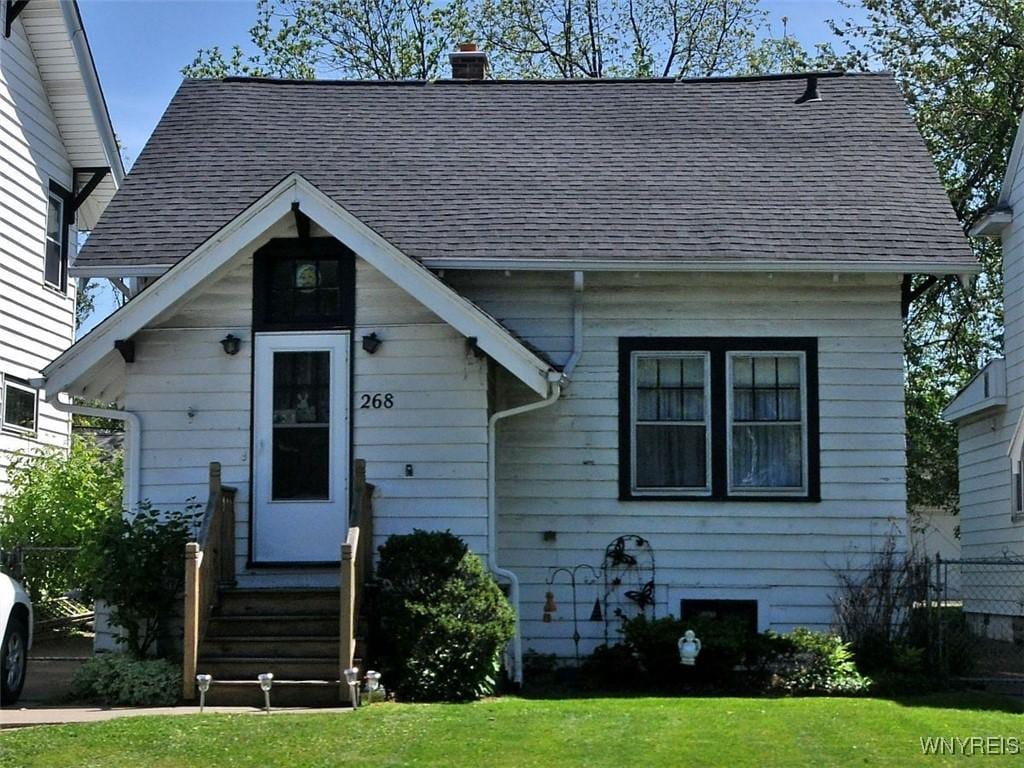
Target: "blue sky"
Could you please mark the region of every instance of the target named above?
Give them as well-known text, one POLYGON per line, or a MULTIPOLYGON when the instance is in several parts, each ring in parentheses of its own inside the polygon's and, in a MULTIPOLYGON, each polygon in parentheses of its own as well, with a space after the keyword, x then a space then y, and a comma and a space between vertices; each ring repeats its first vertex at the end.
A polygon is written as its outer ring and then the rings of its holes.
MULTIPOLYGON (((236 42, 244 42, 255 17, 256 0, 79 0, 80 8, 113 123, 129 164, 137 157, 179 84, 181 68, 192 61, 198 49, 219 45, 225 48, 236 42)), ((851 13, 836 0, 762 0, 761 6, 768 12, 775 35, 781 33, 781 17, 788 17, 788 31, 808 47, 830 38, 827 18, 846 18, 851 13)), ((86 331, 114 308, 112 292, 105 286, 102 295, 97 297, 97 311, 82 330, 86 331)))

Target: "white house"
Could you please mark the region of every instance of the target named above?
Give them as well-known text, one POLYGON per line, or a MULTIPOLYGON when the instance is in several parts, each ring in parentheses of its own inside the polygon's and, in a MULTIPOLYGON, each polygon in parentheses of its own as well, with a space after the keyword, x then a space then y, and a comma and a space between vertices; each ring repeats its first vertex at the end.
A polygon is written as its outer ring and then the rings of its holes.
POLYGON ((70 416, 41 401, 30 382, 39 377, 42 366, 73 343, 75 330, 75 279, 69 275, 69 262, 74 260, 78 232, 91 229, 125 175, 76 3, 51 0, 0 3, 0 282, 0 499, 4 493, 6 472, 12 454, 45 445, 65 446, 70 436, 70 416))
POLYGON ((77 262, 80 274, 132 274, 154 282, 43 371, 48 399, 62 393, 120 404, 130 425, 129 495, 167 509, 207 495, 207 464, 219 461, 224 483, 235 488, 233 586, 224 586, 195 668, 221 676, 255 674, 261 664, 282 677, 317 673, 337 677, 337 648, 312 650, 318 630, 298 631, 319 588, 337 597, 339 549, 346 536, 352 461, 364 459, 372 496, 374 542, 415 528, 452 529, 490 562, 520 614, 520 649, 574 655, 571 592, 556 568, 587 564, 600 571, 594 584, 582 570, 576 596, 582 652, 616 635, 617 611, 662 614, 711 610, 743 614, 759 628, 828 627, 836 570, 864 563, 892 535, 906 535, 901 297, 907 275, 973 273, 976 265, 891 75, 810 75, 698 80, 508 82, 467 79, 421 83, 287 82, 246 79, 185 81, 77 262))
POLYGON ((1004 328, 1003 357, 990 361, 945 409, 944 416, 959 427, 959 453, 961 538, 963 558, 973 561, 1006 560, 1003 566, 981 562, 963 564, 963 593, 965 610, 972 615, 976 627, 995 639, 1024 640, 1024 484, 1022 480, 1024 442, 1024 292, 1024 131, 1018 129, 996 205, 972 231, 973 236, 1000 238, 1002 244, 1004 288, 1004 328))

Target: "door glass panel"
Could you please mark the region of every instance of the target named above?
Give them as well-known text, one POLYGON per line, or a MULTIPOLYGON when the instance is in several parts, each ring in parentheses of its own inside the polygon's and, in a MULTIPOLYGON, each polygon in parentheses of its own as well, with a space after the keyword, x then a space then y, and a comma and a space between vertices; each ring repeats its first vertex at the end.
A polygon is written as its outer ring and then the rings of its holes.
POLYGON ((329 458, 330 454, 330 353, 326 351, 303 351, 299 352, 275 352, 273 369, 273 440, 272 496, 273 500, 323 500, 329 498, 330 490, 329 458))

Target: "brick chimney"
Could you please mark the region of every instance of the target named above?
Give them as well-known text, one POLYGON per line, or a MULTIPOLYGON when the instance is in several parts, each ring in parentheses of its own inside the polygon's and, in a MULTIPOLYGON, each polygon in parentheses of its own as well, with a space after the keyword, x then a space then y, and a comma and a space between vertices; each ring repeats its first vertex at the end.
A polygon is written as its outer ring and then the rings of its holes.
POLYGON ((487 54, 479 50, 474 42, 458 43, 458 50, 449 54, 453 80, 483 80, 487 74, 488 66, 487 54))

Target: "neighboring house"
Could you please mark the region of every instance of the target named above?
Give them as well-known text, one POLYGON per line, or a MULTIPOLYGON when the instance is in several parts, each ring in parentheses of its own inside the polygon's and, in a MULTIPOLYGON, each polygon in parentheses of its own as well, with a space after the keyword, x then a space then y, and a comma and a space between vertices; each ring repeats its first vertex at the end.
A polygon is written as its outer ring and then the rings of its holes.
POLYGON ((959 427, 960 512, 962 555, 967 560, 1006 560, 1006 566, 972 563, 963 564, 963 593, 965 610, 972 615, 975 625, 995 639, 1024 639, 1024 474, 1024 317, 1024 177, 1024 130, 1019 127, 996 205, 972 231, 973 236, 997 237, 1002 241, 1004 290, 1004 327, 1003 356, 988 363, 944 410, 944 417, 959 427))
POLYGON ((73 342, 75 331, 75 280, 68 268, 76 253, 78 232, 91 229, 125 175, 76 4, 45 0, 0 3, 0 500, 5 490, 6 469, 14 453, 44 446, 67 446, 70 432, 70 416, 39 400, 30 380, 37 379, 43 366, 73 342))
MULTIPOLYGON (((520 613, 521 648, 573 656, 571 594, 563 579, 549 586, 554 567, 638 560, 621 583, 578 584, 581 649, 617 637, 615 608, 634 615, 648 593, 656 616, 710 610, 744 614, 759 628, 829 627, 836 570, 863 565, 893 535, 907 534, 901 302, 908 274, 969 274, 977 268, 924 146, 890 74, 829 75, 696 80, 373 83, 234 79, 184 82, 77 262, 82 274, 147 276, 154 282, 44 370, 46 396, 100 394, 130 412, 128 487, 160 508, 181 508, 189 497, 206 498, 207 462, 221 462, 224 483, 235 487, 234 586, 222 589, 218 639, 203 641, 198 668, 215 676, 316 673, 282 657, 302 654, 282 611, 305 622, 302 586, 337 590, 339 550, 346 536, 352 461, 362 458, 373 493, 374 542, 416 528, 453 530, 489 561, 520 613)), ((323 673, 338 676, 336 649, 326 651, 323 673)))

